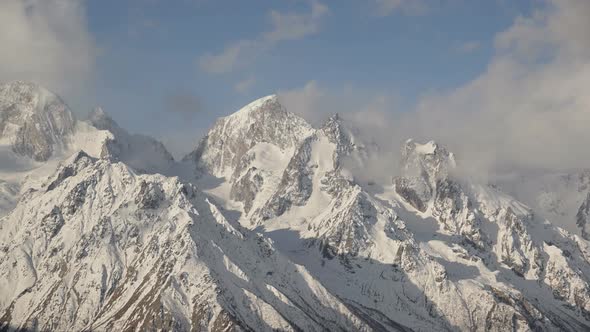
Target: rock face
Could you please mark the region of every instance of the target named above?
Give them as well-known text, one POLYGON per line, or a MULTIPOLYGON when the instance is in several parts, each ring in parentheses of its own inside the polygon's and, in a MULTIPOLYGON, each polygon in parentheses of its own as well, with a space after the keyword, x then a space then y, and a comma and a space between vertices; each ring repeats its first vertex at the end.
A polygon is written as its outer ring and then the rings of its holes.
MULTIPOLYGON (((586 240, 552 224, 552 220, 494 186, 474 182, 457 174, 455 156, 438 143, 408 141, 402 148, 402 172, 390 183, 360 184, 353 169, 360 170, 369 150, 342 117, 334 116, 318 129, 286 110, 274 95, 255 101, 234 114, 219 120, 193 152, 177 164, 158 142, 148 137, 129 134, 99 109, 92 113, 83 136, 80 123, 74 123, 71 146, 85 147, 84 137, 106 133, 90 151, 73 151, 55 167, 48 163, 43 172, 27 173, 27 179, 16 189, 10 181, 0 182, 0 194, 17 199, 10 201, 0 219, 0 330, 68 330, 283 331, 581 331, 590 329, 590 249, 586 240)), ((572 203, 580 227, 586 227, 588 216, 587 188, 578 187, 581 198, 572 203)))
POLYGON ((68 138, 73 134, 75 121, 71 112, 63 101, 54 94, 34 84, 21 82, 0 85, 0 142, 10 146, 15 153, 32 158, 37 161, 46 161, 54 154, 55 150, 62 148, 68 143, 68 138))

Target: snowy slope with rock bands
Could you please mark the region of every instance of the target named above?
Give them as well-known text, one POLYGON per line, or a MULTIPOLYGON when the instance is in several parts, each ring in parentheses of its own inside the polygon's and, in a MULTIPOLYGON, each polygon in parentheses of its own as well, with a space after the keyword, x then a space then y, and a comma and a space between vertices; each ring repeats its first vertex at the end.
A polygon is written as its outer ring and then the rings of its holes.
POLYGON ((193 186, 159 175, 137 175, 124 164, 95 159, 81 152, 70 159, 40 187, 25 193, 17 207, 2 222, 0 245, 4 253, 0 260, 3 317, 0 322, 14 327, 38 330, 85 330, 203 329, 219 331, 246 326, 260 330, 281 329, 332 330, 349 326, 359 330, 365 326, 329 293, 302 267, 294 265, 277 253, 270 242, 255 234, 230 224, 219 210, 193 186))
POLYGON ((150 137, 129 134, 98 108, 86 122, 76 120, 58 97, 34 85, 17 82, 0 87, 1 142, 0 204, 0 330, 48 330, 309 331, 577 331, 590 329, 590 254, 582 220, 589 219, 590 204, 581 185, 564 185, 556 196, 564 198, 576 219, 571 223, 530 202, 521 203, 517 197, 538 197, 538 189, 529 189, 529 196, 511 189, 509 180, 488 187, 457 176, 455 156, 435 141, 422 144, 409 139, 401 149, 402 171, 389 183, 363 184, 354 174, 375 151, 356 138, 350 125, 335 115, 318 129, 284 108, 275 96, 264 97, 217 121, 193 152, 177 163, 161 144, 150 137))

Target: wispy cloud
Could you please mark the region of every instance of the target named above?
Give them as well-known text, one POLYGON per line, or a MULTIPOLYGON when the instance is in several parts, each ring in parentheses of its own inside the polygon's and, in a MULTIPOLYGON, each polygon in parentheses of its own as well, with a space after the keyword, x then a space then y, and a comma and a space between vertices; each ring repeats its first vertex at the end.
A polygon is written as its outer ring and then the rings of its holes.
POLYGON ((266 46, 257 41, 251 40, 240 40, 228 45, 220 54, 205 54, 198 59, 199 67, 206 72, 218 74, 232 71, 238 64, 239 60, 243 60, 251 58, 247 55, 251 55, 262 50, 262 48, 266 46))
POLYGON ((321 20, 329 11, 326 6, 316 1, 312 1, 309 13, 282 13, 275 10, 270 11, 269 15, 272 28, 268 31, 264 32, 255 38, 238 40, 231 43, 221 52, 216 54, 206 53, 198 59, 199 67, 206 72, 219 74, 229 72, 233 70, 241 64, 252 61, 255 57, 273 47, 278 43, 285 41, 302 39, 319 31, 321 20))
POLYGON ((237 83, 234 87, 236 91, 242 94, 245 94, 250 91, 250 90, 256 82, 256 80, 254 77, 250 77, 237 83))

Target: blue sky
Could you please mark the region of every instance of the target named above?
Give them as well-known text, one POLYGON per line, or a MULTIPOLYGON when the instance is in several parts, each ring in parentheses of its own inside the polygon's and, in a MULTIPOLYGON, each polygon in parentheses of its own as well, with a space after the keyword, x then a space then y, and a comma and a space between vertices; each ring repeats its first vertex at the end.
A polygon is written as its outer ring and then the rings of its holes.
POLYGON ((352 0, 315 2, 299 0, 264 1, 194 0, 164 1, 160 0, 88 1, 86 9, 88 29, 100 52, 96 59, 95 100, 125 128, 166 138, 171 127, 177 132, 194 133, 194 139, 203 134, 215 118, 230 113, 255 98, 274 92, 300 88, 312 80, 326 89, 349 89, 362 91, 368 99, 372 95, 396 95, 396 111, 411 110, 421 95, 436 91, 452 89, 468 82, 484 71, 494 53, 493 41, 496 34, 508 28, 518 16, 529 14, 532 4, 528 1, 449 0, 425 1, 422 8, 394 8, 388 12, 379 1, 352 0), (255 43, 239 54, 237 64, 229 69, 209 70, 203 60, 208 55, 215 56, 245 41, 255 43), (267 37, 281 28, 284 36, 267 37), (308 30, 298 31, 300 22, 308 30), (272 22, 273 12, 280 22, 272 22), (314 6, 322 6, 314 15, 314 6))

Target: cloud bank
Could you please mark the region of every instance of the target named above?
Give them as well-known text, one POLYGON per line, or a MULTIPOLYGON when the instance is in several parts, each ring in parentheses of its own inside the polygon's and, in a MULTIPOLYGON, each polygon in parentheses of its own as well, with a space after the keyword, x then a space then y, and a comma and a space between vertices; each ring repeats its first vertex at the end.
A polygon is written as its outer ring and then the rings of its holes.
POLYGON ((495 39, 496 53, 485 72, 471 82, 455 90, 425 97, 418 105, 416 113, 404 120, 406 124, 411 124, 417 136, 424 137, 430 136, 444 142, 466 158, 472 167, 492 169, 509 167, 564 169, 590 167, 590 132, 587 128, 590 124, 590 39, 587 35, 590 30, 590 2, 583 0, 551 0, 546 2, 529 17, 519 17, 510 28, 498 34, 495 39))
POLYGON ((590 0, 546 0, 529 16, 518 17, 508 29, 497 34, 494 41, 495 53, 485 71, 472 81, 451 91, 443 91, 423 96, 412 111, 399 112, 394 102, 385 95, 360 93, 350 91, 335 93, 320 89, 317 83, 312 81, 302 88, 283 92, 283 99, 288 108, 315 122, 326 113, 341 112, 365 132, 369 133, 384 147, 391 147, 395 152, 383 151, 384 159, 381 164, 393 168, 391 158, 408 137, 424 141, 435 139, 455 152, 463 169, 474 176, 487 176, 506 169, 574 169, 590 167, 590 39, 587 34, 590 30, 590 0))
POLYGON ((89 81, 94 69, 95 55, 97 51, 92 38, 87 28, 84 2, 77 0, 1 0, 0 5, 0 43, 2 50, 0 54, 0 75, 2 81, 21 80, 28 80, 37 82, 52 90, 62 93, 68 94, 73 91, 81 89, 89 81))

